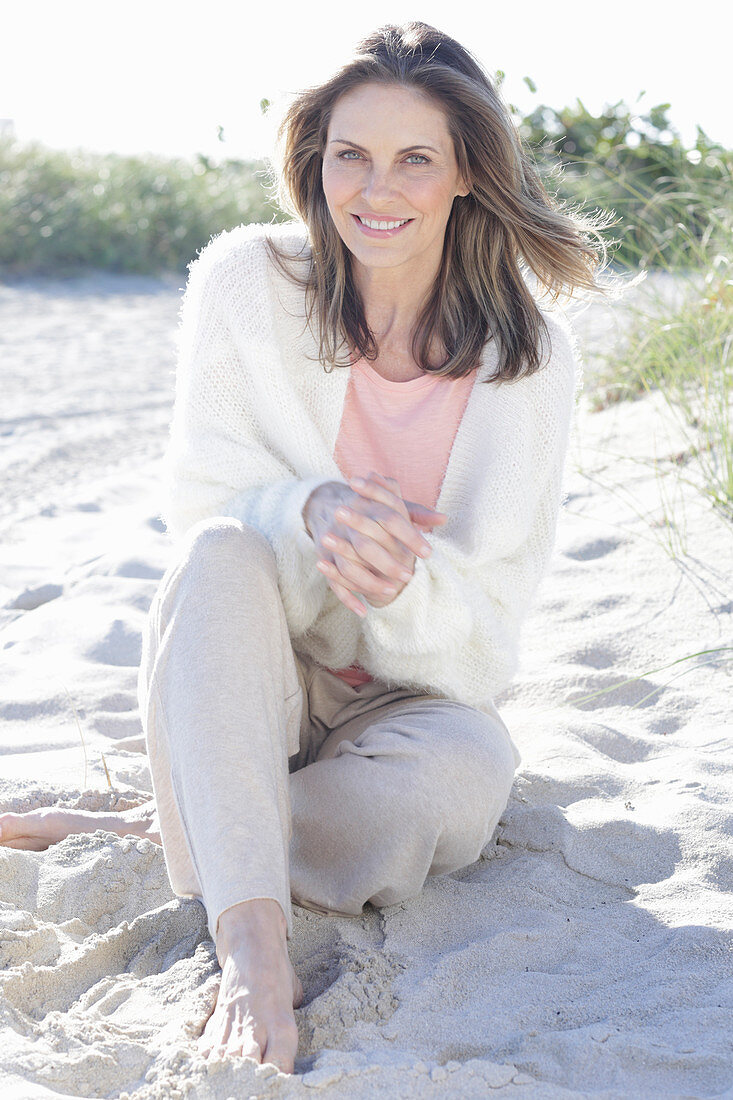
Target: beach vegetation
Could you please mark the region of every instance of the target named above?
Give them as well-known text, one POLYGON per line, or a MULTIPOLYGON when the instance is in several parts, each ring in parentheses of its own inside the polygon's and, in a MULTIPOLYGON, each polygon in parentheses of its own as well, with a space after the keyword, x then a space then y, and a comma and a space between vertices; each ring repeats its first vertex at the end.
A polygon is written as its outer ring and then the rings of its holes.
POLYGON ((183 270, 213 235, 244 222, 286 219, 274 209, 262 185, 260 163, 231 159, 217 164, 202 154, 192 159, 93 153, 82 150, 54 150, 37 143, 23 143, 0 137, 0 273, 7 275, 42 275, 67 276, 91 269, 152 274, 183 270))
POLYGON ((623 269, 655 268, 679 270, 699 265, 700 258, 729 247, 732 152, 712 141, 699 125, 694 147, 687 147, 668 117, 669 104, 661 104, 639 114, 622 101, 605 108, 601 115, 591 115, 579 99, 574 107, 557 110, 541 105, 519 122, 519 130, 543 172, 546 187, 566 202, 592 205, 618 215, 614 230, 616 264, 623 269))
POLYGON ((624 215, 628 248, 634 251, 638 268, 654 268, 661 277, 643 294, 623 302, 624 322, 621 338, 599 354, 591 379, 591 402, 596 409, 654 392, 661 398, 662 410, 681 443, 675 453, 656 459, 660 474, 673 473, 677 479, 690 481, 724 514, 733 519, 733 441, 731 432, 733 391, 733 152, 719 151, 709 157, 716 170, 707 177, 696 177, 693 164, 668 163, 666 175, 658 176, 653 183, 637 177, 632 166, 619 173, 615 186, 630 196, 630 208, 624 215), (650 232, 646 211, 653 208, 664 229, 658 235, 650 232))

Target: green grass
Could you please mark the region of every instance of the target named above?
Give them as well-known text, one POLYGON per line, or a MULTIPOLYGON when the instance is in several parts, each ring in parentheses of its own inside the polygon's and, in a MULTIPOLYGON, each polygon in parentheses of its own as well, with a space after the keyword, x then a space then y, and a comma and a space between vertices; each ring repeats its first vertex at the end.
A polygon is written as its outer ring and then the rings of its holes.
POLYGON ((182 271, 214 234, 242 223, 270 221, 278 216, 263 187, 262 164, 230 160, 214 166, 202 155, 194 160, 50 150, 39 143, 25 144, 0 138, 0 271, 7 275, 70 275, 89 268, 155 274, 167 270, 182 271))
POLYGON ((624 338, 601 361, 591 400, 596 409, 654 391, 661 395, 665 413, 675 425, 684 442, 677 454, 665 460, 679 478, 690 482, 729 518, 733 518, 733 457, 731 431, 733 388, 733 153, 717 155, 718 175, 702 179, 694 176, 660 177, 651 189, 631 172, 619 176, 614 185, 633 200, 634 217, 624 218, 627 248, 632 248, 639 266, 664 272, 673 294, 655 291, 623 304, 624 338))
POLYGON ((733 453, 731 449, 731 406, 733 402, 733 287, 728 262, 717 271, 708 272, 701 290, 693 279, 684 288, 683 301, 672 304, 660 295, 642 305, 628 305, 623 346, 604 362, 591 400, 597 410, 617 401, 635 399, 647 392, 659 391, 665 412, 679 430, 685 445, 665 462, 675 468, 679 477, 690 481, 716 506, 733 519, 733 453))

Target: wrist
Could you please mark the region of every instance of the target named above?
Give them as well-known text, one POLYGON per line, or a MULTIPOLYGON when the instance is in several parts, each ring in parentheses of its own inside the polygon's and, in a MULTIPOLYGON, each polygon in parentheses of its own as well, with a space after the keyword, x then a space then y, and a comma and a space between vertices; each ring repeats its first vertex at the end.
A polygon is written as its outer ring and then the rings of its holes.
POLYGON ((306 531, 312 540, 315 541, 314 533, 319 522, 328 525, 331 521, 335 503, 340 503, 344 498, 344 488, 349 489, 342 482, 334 481, 327 481, 316 486, 309 495, 302 508, 301 513, 306 531))

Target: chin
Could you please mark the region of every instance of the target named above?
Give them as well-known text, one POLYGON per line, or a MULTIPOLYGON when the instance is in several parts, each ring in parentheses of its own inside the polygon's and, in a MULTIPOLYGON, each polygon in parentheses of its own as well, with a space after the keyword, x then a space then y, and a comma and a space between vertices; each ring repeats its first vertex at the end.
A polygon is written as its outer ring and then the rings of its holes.
POLYGON ((347 242, 347 246, 353 257, 361 263, 364 267, 384 269, 399 266, 405 263, 411 257, 400 254, 392 253, 388 255, 384 253, 386 251, 358 249, 351 248, 347 242))

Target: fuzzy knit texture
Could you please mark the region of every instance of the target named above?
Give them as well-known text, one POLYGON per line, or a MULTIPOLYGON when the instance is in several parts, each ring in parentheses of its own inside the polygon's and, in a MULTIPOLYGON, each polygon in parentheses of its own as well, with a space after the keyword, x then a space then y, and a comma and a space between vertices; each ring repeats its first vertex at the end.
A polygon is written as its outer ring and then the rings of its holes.
POLYGON ((316 566, 319 554, 305 527, 301 510, 313 488, 326 481, 346 481, 333 456, 351 367, 324 369, 317 359, 317 344, 305 320, 304 293, 269 260, 264 243, 268 234, 299 256, 308 255, 308 233, 301 223, 241 226, 215 236, 192 263, 180 311, 175 404, 164 468, 163 521, 176 541, 199 521, 219 515, 232 516, 258 529, 270 542, 277 564, 281 594, 292 644, 327 668, 345 668, 356 662, 388 686, 427 689, 481 710, 508 685, 517 667, 520 626, 551 555, 563 489, 563 469, 581 376, 581 361, 572 327, 559 309, 542 309, 551 341, 541 338, 542 367, 531 376, 509 383, 482 382, 495 371, 498 355, 493 339, 484 347, 475 384, 456 435, 436 506, 449 520, 427 536, 434 550, 429 559, 416 558, 413 578, 388 606, 369 609, 362 620, 340 602, 316 566))

